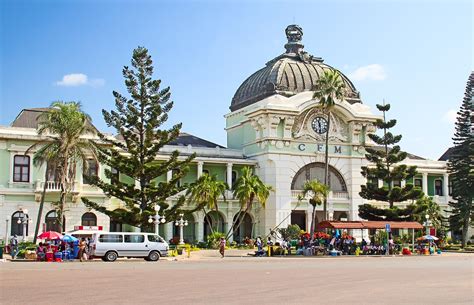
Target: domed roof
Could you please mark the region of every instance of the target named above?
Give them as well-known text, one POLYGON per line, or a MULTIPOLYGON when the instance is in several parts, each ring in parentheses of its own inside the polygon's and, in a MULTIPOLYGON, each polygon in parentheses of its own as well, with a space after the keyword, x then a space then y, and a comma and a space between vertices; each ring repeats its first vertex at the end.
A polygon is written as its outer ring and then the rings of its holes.
MULTIPOLYGON (((316 82, 325 70, 338 70, 326 64, 325 64, 321 58, 310 55, 302 49, 305 48, 301 42, 303 33, 301 28, 296 25, 290 25, 285 30, 288 42, 285 46, 286 52, 279 56, 268 62, 265 67, 259 70, 246 79, 237 90, 231 102, 230 110, 234 111, 257 102, 271 95, 278 94, 285 96, 291 96, 301 92, 314 90, 316 82)), ((361 103, 359 93, 349 79, 339 71, 345 86, 345 99, 350 103, 361 103)))

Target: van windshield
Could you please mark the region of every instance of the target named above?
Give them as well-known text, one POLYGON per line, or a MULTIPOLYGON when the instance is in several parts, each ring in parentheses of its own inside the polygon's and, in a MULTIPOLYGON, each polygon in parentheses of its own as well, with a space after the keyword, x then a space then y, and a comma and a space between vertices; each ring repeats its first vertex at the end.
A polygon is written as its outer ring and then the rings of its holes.
POLYGON ((164 241, 160 236, 156 235, 148 235, 148 241, 153 242, 164 242, 164 241))

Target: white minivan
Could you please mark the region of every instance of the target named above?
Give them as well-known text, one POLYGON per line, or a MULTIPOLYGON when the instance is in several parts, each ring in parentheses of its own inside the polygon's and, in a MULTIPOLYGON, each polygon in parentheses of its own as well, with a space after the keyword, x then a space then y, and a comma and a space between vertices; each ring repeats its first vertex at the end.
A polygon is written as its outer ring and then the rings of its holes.
POLYGON ((100 257, 105 261, 114 261, 119 257, 142 257, 149 261, 157 261, 160 257, 168 255, 169 245, 163 238, 156 234, 151 233, 131 232, 102 232, 98 233, 94 233, 90 244, 91 250, 91 255, 94 257, 100 257))

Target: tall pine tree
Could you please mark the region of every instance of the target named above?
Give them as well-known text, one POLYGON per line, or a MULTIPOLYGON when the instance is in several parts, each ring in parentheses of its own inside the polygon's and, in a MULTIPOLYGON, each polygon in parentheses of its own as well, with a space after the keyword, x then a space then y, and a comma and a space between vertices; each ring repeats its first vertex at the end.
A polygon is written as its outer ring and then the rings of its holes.
POLYGON ((472 226, 474 221, 474 205, 473 207, 474 194, 474 114, 473 98, 474 92, 474 72, 472 72, 468 81, 464 98, 460 109, 457 114, 457 119, 455 125, 455 133, 453 138, 454 146, 448 161, 448 170, 450 174, 450 180, 452 184, 452 198, 455 200, 449 203, 451 208, 449 220, 452 231, 462 229, 462 247, 464 247, 468 239, 467 235, 469 226, 472 226))
POLYGON ((401 139, 402 135, 394 135, 388 130, 392 128, 396 125, 396 119, 386 120, 386 113, 390 108, 390 104, 376 105, 379 111, 383 111, 383 119, 377 119, 375 123, 377 128, 383 130, 383 137, 376 134, 369 134, 369 136, 379 147, 366 147, 366 159, 370 162, 369 166, 362 167, 362 174, 367 180, 367 184, 361 186, 360 196, 366 199, 386 202, 390 205, 388 209, 378 208, 369 204, 359 205, 359 216, 364 219, 371 220, 405 221, 413 220, 413 215, 417 207, 412 204, 403 209, 396 207, 393 203, 419 199, 423 197, 423 192, 418 188, 414 188, 413 184, 407 183, 403 187, 394 185, 394 182, 399 182, 413 178, 416 174, 416 167, 397 164, 407 158, 407 153, 401 151, 400 146, 396 145, 401 139), (383 184, 380 188, 378 183, 379 179, 383 181, 383 184))
POLYGON ((182 124, 177 124, 168 129, 162 129, 162 125, 168 120, 168 114, 174 105, 170 98, 170 87, 160 90, 161 80, 152 80, 153 71, 152 60, 146 48, 140 47, 134 50, 131 63, 132 69, 126 66, 122 69, 130 99, 114 91, 116 110, 110 112, 103 109, 103 115, 107 125, 113 127, 117 132, 117 138, 98 133, 102 142, 99 146, 99 158, 102 163, 110 167, 114 172, 106 168, 105 175, 108 179, 104 181, 98 177, 91 177, 92 184, 102 189, 107 196, 120 199, 125 205, 126 209, 111 211, 102 205, 85 198, 81 198, 85 205, 107 215, 115 221, 147 229, 149 226, 148 217, 155 214, 154 207, 157 203, 167 219, 173 219, 185 200, 184 196, 179 197, 177 204, 170 206, 168 198, 184 190, 186 185, 178 186, 178 182, 186 173, 194 155, 180 160, 178 151, 171 152, 167 160, 156 160, 160 149, 178 137, 182 124), (173 173, 170 182, 157 182, 157 177, 166 176, 169 171, 173 173), (116 175, 124 175, 132 179, 133 183, 127 183, 119 180, 116 175))

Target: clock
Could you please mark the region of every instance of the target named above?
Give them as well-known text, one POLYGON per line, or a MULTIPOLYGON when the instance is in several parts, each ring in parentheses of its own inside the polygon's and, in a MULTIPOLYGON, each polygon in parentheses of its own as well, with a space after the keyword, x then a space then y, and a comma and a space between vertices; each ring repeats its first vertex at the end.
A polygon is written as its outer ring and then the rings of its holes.
POLYGON ((321 117, 315 117, 312 122, 311 124, 312 128, 315 132, 319 134, 323 134, 327 132, 328 124, 327 120, 325 118, 321 117))

